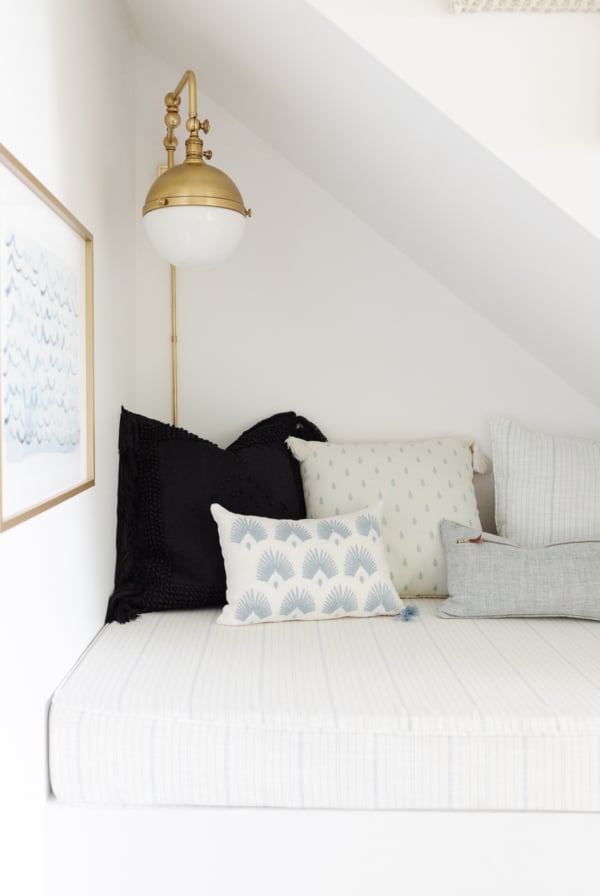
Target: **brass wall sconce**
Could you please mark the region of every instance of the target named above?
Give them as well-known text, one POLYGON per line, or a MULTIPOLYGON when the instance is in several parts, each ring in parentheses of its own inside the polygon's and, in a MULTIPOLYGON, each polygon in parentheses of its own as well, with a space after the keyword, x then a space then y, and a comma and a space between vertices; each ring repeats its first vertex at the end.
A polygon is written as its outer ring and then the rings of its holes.
POLYGON ((167 162, 150 188, 143 209, 144 224, 149 239, 156 250, 171 266, 172 356, 173 384, 173 423, 177 425, 177 343, 176 320, 176 265, 191 265, 209 267, 224 261, 238 246, 244 231, 245 219, 251 216, 251 210, 245 207, 241 194, 234 182, 223 171, 206 163, 212 156, 212 152, 205 149, 198 132, 208 133, 210 125, 208 120, 200 121, 197 115, 197 91, 195 74, 188 70, 182 77, 176 88, 165 96, 166 113, 164 120, 167 130, 163 143, 167 153, 167 162), (186 124, 189 135, 185 142, 186 156, 184 163, 175 165, 174 155, 178 144, 175 131, 182 121, 179 112, 182 92, 187 83, 189 98, 189 112, 186 124))

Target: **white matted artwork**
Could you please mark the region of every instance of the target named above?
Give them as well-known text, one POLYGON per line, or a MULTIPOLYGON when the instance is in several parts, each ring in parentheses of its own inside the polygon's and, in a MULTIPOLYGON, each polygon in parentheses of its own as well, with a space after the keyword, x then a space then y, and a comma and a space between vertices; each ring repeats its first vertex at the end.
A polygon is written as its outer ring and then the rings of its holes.
POLYGON ((93 236, 0 144, 0 532, 94 485, 93 332, 93 236))

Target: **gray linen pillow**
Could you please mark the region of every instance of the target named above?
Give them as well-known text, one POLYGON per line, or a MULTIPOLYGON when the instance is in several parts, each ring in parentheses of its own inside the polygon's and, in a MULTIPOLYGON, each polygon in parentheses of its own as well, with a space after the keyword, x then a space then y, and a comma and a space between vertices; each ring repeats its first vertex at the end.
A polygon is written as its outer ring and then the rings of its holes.
POLYGON ((578 541, 558 543, 538 548, 523 548, 502 538, 444 519, 440 524, 441 537, 446 552, 449 598, 441 604, 439 615, 443 617, 567 617, 600 620, 600 541, 578 541))

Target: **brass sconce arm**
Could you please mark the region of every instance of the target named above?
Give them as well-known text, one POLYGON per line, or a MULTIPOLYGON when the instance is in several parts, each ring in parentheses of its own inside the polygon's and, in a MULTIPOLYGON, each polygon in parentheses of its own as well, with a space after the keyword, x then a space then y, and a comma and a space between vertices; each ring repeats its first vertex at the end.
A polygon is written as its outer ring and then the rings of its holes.
POLYGON ((144 215, 166 207, 198 205, 208 207, 228 209, 239 213, 244 217, 251 217, 251 210, 246 208, 238 188, 224 172, 204 163, 212 158, 212 151, 205 150, 199 132, 208 133, 211 124, 208 120, 200 121, 197 112, 197 90, 195 73, 188 69, 184 74, 174 90, 165 95, 166 112, 163 120, 167 129, 163 144, 167 152, 167 166, 161 169, 161 174, 149 190, 143 210, 144 215), (180 107, 182 90, 188 85, 189 109, 186 125, 189 135, 185 142, 186 156, 183 164, 175 165, 175 152, 179 143, 174 131, 181 125, 180 107))
POLYGON ((210 128, 209 120, 199 121, 197 109, 197 85, 194 71, 186 70, 174 90, 166 94, 164 123, 166 128, 163 145, 167 153, 167 165, 159 167, 159 175, 149 189, 143 208, 143 215, 148 235, 157 252, 171 264, 173 423, 178 423, 177 390, 176 275, 176 264, 210 265, 218 263, 228 257, 238 244, 243 232, 243 219, 251 216, 251 210, 246 208, 238 188, 226 173, 204 161, 212 158, 212 152, 205 149, 199 133, 207 134, 210 128), (180 108, 183 89, 188 86, 189 109, 186 124, 188 136, 185 142, 186 156, 183 163, 175 165, 175 152, 179 143, 175 133, 181 122, 180 108))
POLYGON ((165 96, 166 113, 164 121, 168 131, 162 143, 167 151, 167 167, 172 168, 174 164, 174 154, 177 147, 178 141, 174 134, 175 130, 181 124, 181 117, 179 113, 179 108, 181 101, 181 94, 186 84, 188 85, 189 111, 186 126, 190 136, 186 142, 189 158, 189 149, 193 148, 193 155, 209 159, 213 156, 211 151, 203 151, 203 144, 197 135, 200 129, 206 135, 210 128, 210 122, 206 119, 201 123, 197 116, 197 87, 195 73, 189 70, 184 73, 175 89, 165 96), (192 145, 188 147, 189 140, 193 141, 192 145))

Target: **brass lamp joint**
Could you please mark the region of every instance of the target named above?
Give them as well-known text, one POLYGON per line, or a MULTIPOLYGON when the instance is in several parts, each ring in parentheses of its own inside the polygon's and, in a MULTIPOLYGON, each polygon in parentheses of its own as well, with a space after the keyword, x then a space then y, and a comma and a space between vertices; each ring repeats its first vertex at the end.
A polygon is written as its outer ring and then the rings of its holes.
POLYGON ((167 133, 162 143, 167 151, 168 163, 169 168, 173 166, 174 162, 174 154, 178 144, 178 140, 175 136, 174 132, 181 122, 181 117, 178 110, 181 100, 181 96, 175 96, 172 92, 165 96, 166 113, 164 117, 164 122, 167 128, 167 133))
POLYGON ((196 135, 192 135, 185 141, 186 151, 186 161, 198 162, 202 162, 203 152, 203 141, 196 135))
POLYGON ((203 149, 203 141, 197 136, 200 130, 206 135, 210 128, 210 123, 207 119, 200 121, 197 115, 197 89, 194 71, 188 70, 183 75, 175 90, 166 94, 165 99, 166 112, 164 121, 168 131, 162 143, 167 151, 167 168, 172 168, 174 164, 174 155, 178 142, 174 132, 181 122, 179 107, 181 103, 181 92, 187 83, 189 98, 189 109, 186 127, 190 135, 186 142, 186 161, 202 162, 203 158, 210 159, 213 151, 203 149))

